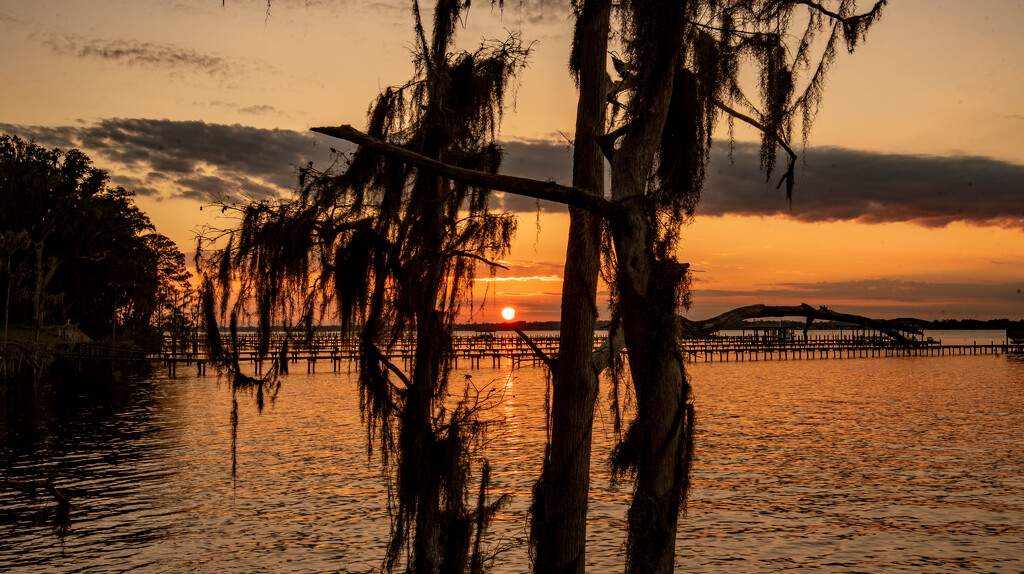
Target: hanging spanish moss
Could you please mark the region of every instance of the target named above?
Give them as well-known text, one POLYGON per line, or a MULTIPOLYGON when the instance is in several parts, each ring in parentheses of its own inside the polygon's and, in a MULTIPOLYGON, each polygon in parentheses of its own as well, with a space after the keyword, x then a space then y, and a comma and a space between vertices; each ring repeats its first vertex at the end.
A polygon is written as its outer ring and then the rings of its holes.
MULTIPOLYGON (((489 469, 480 449, 485 428, 478 415, 498 399, 467 379, 454 389, 449 379, 452 324, 466 303, 470 303, 478 263, 494 271, 497 259, 506 254, 516 226, 511 214, 488 211, 489 190, 442 179, 360 148, 323 171, 303 165, 295 198, 221 206, 237 214, 236 228, 208 233, 204 241, 224 246, 200 257, 205 274, 204 303, 208 339, 237 388, 251 390, 261 406, 264 394, 276 392, 277 376, 287 371, 285 351, 272 358, 270 373, 257 379, 240 372, 235 344, 223 346, 216 320, 230 317, 232 342, 239 317, 256 322, 259 359, 269 354, 272 325, 284 325, 283 344, 312 334, 315 325, 327 318, 341 321, 343 331, 359 336, 359 399, 367 430, 367 454, 379 456, 388 487, 391 533, 382 566, 387 573, 400 567, 419 573, 481 571, 489 561, 481 540, 492 515, 508 500, 505 496, 488 503, 489 469), (388 360, 389 348, 410 332, 418 342, 408 372, 388 360), (472 504, 472 484, 476 484, 476 505, 472 504)), ((516 36, 484 43, 474 52, 453 52, 455 26, 469 8, 469 1, 437 0, 431 33, 424 27, 418 2, 413 1, 415 77, 405 85, 385 89, 369 108, 367 132, 372 135, 449 164, 490 173, 498 172, 502 151, 493 143, 505 98, 529 51, 516 36)))
MULTIPOLYGON (((635 398, 634 414, 612 456, 613 475, 633 477, 634 495, 628 518, 627 563, 628 572, 670 572, 673 567, 675 528, 679 509, 685 507, 693 449, 694 411, 690 386, 677 342, 677 318, 689 305, 689 266, 676 260, 681 229, 692 217, 704 183, 715 125, 720 115, 752 125, 761 134, 761 168, 767 179, 773 178, 780 149, 790 156, 778 186, 786 185, 786 197, 792 201, 796 156, 792 140, 797 125, 805 142, 821 101, 825 75, 834 61, 839 41, 852 51, 878 17, 887 1, 877 0, 867 13, 857 14, 855 1, 768 0, 702 1, 625 0, 617 4, 624 55, 612 59, 618 77, 610 92, 610 124, 601 146, 612 167, 612 197, 620 203, 624 216, 609 227, 603 244, 604 276, 613 288, 613 319, 623 325, 629 354, 629 381, 635 398), (755 73, 753 90, 741 82, 741 70, 750 69, 755 73)), ((613 388, 617 394, 620 371, 612 370, 613 388)), ((618 414, 621 404, 616 393, 611 401, 618 414)))

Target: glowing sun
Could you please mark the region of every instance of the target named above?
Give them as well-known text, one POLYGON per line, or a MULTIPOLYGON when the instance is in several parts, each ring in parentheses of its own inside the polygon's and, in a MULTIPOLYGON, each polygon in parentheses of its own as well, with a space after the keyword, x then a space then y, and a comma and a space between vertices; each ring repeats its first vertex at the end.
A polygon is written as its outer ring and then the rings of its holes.
POLYGON ((512 320, 515 316, 515 311, 512 307, 507 307, 501 310, 501 314, 503 318, 507 321, 512 320))

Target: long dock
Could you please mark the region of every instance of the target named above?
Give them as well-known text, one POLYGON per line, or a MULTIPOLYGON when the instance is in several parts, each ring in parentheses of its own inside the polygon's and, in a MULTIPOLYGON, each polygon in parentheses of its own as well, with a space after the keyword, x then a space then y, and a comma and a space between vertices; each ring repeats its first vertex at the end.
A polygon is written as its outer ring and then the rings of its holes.
MULTIPOLYGON (((455 368, 497 368, 504 365, 515 367, 525 364, 536 365, 543 362, 522 339, 513 336, 453 336, 452 362, 455 368)), ((358 341, 354 338, 323 336, 306 344, 290 341, 287 351, 289 373, 305 365, 307 373, 315 373, 319 362, 329 362, 332 372, 343 372, 351 367, 350 363, 358 359, 358 341)), ((205 374, 208 362, 204 342, 200 339, 194 339, 184 344, 172 345, 166 342, 164 351, 149 358, 164 363, 173 375, 178 365, 195 366, 200 374, 205 374)), ((272 339, 269 352, 261 359, 256 349, 256 339, 248 336, 237 341, 240 366, 250 366, 255 374, 260 375, 280 355, 283 341, 272 339)), ((415 353, 415 338, 402 338, 387 352, 389 360, 410 370, 415 353)), ((537 337, 532 340, 549 357, 557 355, 559 337, 537 337)), ((604 343, 604 336, 596 339, 595 346, 604 343)))
MULTIPOLYGON (((987 344, 943 344, 939 342, 925 342, 912 346, 900 345, 882 337, 868 336, 843 338, 830 337, 802 339, 774 340, 753 336, 703 338, 681 340, 684 359, 690 362, 723 362, 838 359, 884 357, 917 357, 1024 354, 1024 344, 1007 341, 987 344)), ((452 362, 455 368, 496 368, 504 366, 539 365, 544 361, 521 339, 512 333, 489 336, 453 336, 452 362)), ((345 372, 353 367, 352 362, 358 358, 357 341, 353 338, 330 335, 317 337, 307 344, 290 341, 287 352, 289 372, 300 371, 304 365, 306 373, 315 373, 319 363, 326 362, 332 372, 345 372)), ((151 360, 163 363, 173 377, 179 366, 194 367, 199 374, 205 374, 208 363, 204 344, 200 338, 173 345, 168 341, 163 352, 149 356, 151 360)), ((256 350, 256 338, 249 337, 238 340, 239 363, 259 376, 279 356, 283 340, 272 340, 270 353, 261 359, 256 350)), ((412 337, 398 341, 388 354, 389 360, 408 370, 414 358, 415 341, 412 337)), ((559 340, 557 336, 532 337, 534 344, 549 357, 557 356, 559 340)), ((595 337, 595 347, 603 344, 606 337, 595 337)))
POLYGON ((845 340, 795 342, 790 341, 760 344, 738 341, 718 340, 713 342, 701 341, 686 341, 683 345, 685 356, 690 362, 719 362, 742 361, 869 358, 876 357, 923 357, 977 355, 999 355, 1024 352, 1024 345, 1009 342, 982 344, 959 344, 923 343, 919 345, 909 346, 868 341, 845 340))

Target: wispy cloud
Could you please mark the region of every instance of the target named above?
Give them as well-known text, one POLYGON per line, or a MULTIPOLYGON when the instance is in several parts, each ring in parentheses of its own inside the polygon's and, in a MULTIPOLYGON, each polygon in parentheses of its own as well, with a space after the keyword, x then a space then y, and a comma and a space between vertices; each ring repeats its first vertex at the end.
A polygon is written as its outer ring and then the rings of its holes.
POLYGON ((496 283, 511 282, 530 282, 534 281, 545 282, 562 282, 562 278, 555 275, 551 275, 547 276, 510 277, 494 277, 476 278, 475 281, 482 282, 496 283))
MULTIPOLYGON (((730 159, 725 145, 715 149, 698 215, 780 216, 808 222, 853 221, 868 223, 903 222, 933 227, 959 222, 1024 230, 1024 165, 977 157, 940 157, 875 153, 837 148, 809 148, 797 170, 797 182, 791 207, 773 181, 767 184, 759 169, 758 145, 738 143, 730 159)), ((324 166, 329 159, 329 147, 348 148, 334 139, 317 146, 313 134, 298 131, 259 129, 245 126, 148 119, 109 119, 83 126, 45 127, 0 125, 1 130, 36 139, 46 146, 80 147, 119 176, 136 178, 140 194, 176 185, 171 195, 198 198, 213 192, 226 193, 246 192, 258 197, 294 186, 294 167, 312 161, 324 166)), ((571 182, 571 153, 563 142, 506 142, 503 173, 566 183, 571 182)), ((495 207, 523 213, 536 212, 537 200, 496 193, 495 207)), ((541 201, 541 210, 563 210, 561 206, 541 201)), ((271 112, 270 106, 252 106, 252 113, 271 112)))
POLYGON ((205 53, 192 49, 173 45, 132 40, 109 40, 95 39, 85 40, 71 36, 50 39, 45 42, 56 54, 69 55, 85 59, 99 59, 126 66, 153 69, 197 72, 213 76, 225 77, 239 70, 240 64, 228 60, 220 56, 205 53))
POLYGON ((518 24, 543 25, 557 25, 564 26, 571 16, 571 4, 567 2, 552 2, 548 0, 521 0, 518 2, 506 4, 502 10, 502 18, 518 24))
POLYGON ((279 110, 273 106, 265 105, 253 105, 239 108, 239 112, 246 114, 259 116, 271 114, 278 114, 279 110))
POLYGON ((219 100, 211 101, 194 101, 193 105, 200 108, 204 108, 208 107, 223 110, 228 110, 250 116, 265 118, 272 117, 281 120, 289 120, 285 123, 294 123, 294 116, 286 111, 275 106, 263 104, 248 104, 244 103, 219 100))
POLYGON ((108 42, 94 40, 82 45, 77 54, 82 57, 94 57, 126 64, 159 68, 187 68, 201 71, 211 74, 225 74, 229 70, 224 58, 174 46, 134 41, 116 41, 108 42))

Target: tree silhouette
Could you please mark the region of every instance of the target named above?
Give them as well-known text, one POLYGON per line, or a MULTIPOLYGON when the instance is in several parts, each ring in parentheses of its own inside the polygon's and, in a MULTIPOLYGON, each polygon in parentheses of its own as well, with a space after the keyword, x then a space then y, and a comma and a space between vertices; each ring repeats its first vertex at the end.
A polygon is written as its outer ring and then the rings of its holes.
MULTIPOLYGON (((677 337, 677 316, 688 306, 688 265, 677 260, 679 232, 699 200, 715 124, 723 114, 731 127, 738 118, 762 133, 761 164, 766 177, 771 179, 780 149, 789 156, 781 182, 791 198, 795 177, 794 126, 806 139, 823 95, 824 79, 841 43, 851 52, 880 15, 884 0, 859 14, 852 0, 819 3, 808 0, 780 0, 720 2, 625 1, 617 5, 618 24, 613 28, 606 1, 585 0, 576 4, 577 23, 571 67, 579 78, 580 96, 573 189, 559 188, 548 183, 470 174, 402 153, 347 127, 317 129, 468 183, 522 195, 559 201, 607 219, 603 250, 607 279, 614 289, 613 326, 621 328, 629 354, 629 378, 637 398, 635 414, 614 454, 613 468, 635 478, 627 542, 628 572, 671 572, 678 514, 685 501, 692 458, 694 413, 677 337), (611 58, 618 80, 605 83, 610 113, 594 105, 596 88, 605 77, 600 46, 614 29, 625 55, 611 58), (611 165, 611 200, 603 199, 592 149, 595 142, 611 165), (758 80, 755 95, 741 85, 744 61, 752 62, 758 80), (806 9, 802 19, 794 18, 798 8, 806 9)), ((593 347, 585 334, 592 322, 596 280, 593 228, 582 213, 573 210, 573 228, 566 265, 566 288, 575 294, 563 300, 562 345, 554 383, 551 439, 541 480, 535 492, 533 537, 536 571, 582 571, 590 437, 595 390, 594 364, 584 359, 593 347)))
MULTIPOLYGON (((797 126, 805 142, 823 97, 824 81, 841 44, 852 52, 887 3, 881 0, 859 14, 855 0, 625 0, 613 5, 607 0, 574 1, 576 22, 570 66, 579 87, 572 187, 497 175, 495 159, 476 166, 445 146, 460 141, 449 132, 461 123, 472 129, 491 126, 500 109, 502 89, 479 92, 474 84, 439 81, 458 67, 445 65, 454 17, 469 5, 440 1, 429 46, 415 2, 418 70, 425 80, 412 88, 414 107, 405 108, 404 90, 386 90, 374 108, 366 135, 348 126, 313 128, 318 132, 356 142, 360 147, 339 187, 350 195, 312 194, 325 210, 337 209, 326 245, 360 245, 360 251, 341 249, 319 259, 319 269, 337 285, 338 269, 371 269, 336 291, 347 324, 356 309, 366 314, 361 375, 372 430, 386 446, 395 412, 419 413, 401 416, 400 449, 436 440, 436 426, 423 423, 436 404, 418 393, 445 386, 415 387, 420 365, 432 365, 427 381, 442 373, 447 342, 439 325, 448 324, 471 258, 487 259, 481 250, 445 249, 445 233, 452 233, 452 222, 432 213, 407 220, 398 215, 405 207, 436 209, 442 188, 494 190, 560 202, 572 207, 563 296, 560 356, 554 364, 551 435, 533 505, 534 569, 539 572, 583 571, 592 420, 600 361, 615 355, 614 345, 592 353, 599 261, 613 290, 613 334, 621 335, 629 352, 628 378, 636 397, 635 413, 613 455, 615 473, 633 476, 634 494, 628 517, 627 568, 629 572, 670 572, 673 568, 676 522, 686 499, 693 453, 694 410, 677 338, 689 294, 688 265, 676 259, 681 228, 699 202, 715 126, 723 116, 731 130, 736 119, 761 131, 761 171, 771 179, 779 152, 789 156, 780 183, 791 200, 795 179, 794 131, 797 126), (392 326, 414 320, 419 342, 412 380, 385 359, 378 346, 367 342, 386 316, 392 326), (446 103, 481 92, 488 106, 459 109, 446 103), (391 253, 412 238, 417 242, 406 267, 391 253), (616 38, 624 53, 611 55, 614 81, 605 63, 609 36, 616 38), (388 384, 389 371, 415 391, 396 395, 388 384), (380 200, 371 216, 359 219, 367 205, 363 187, 380 200), (375 232, 379 221, 402 221, 398 234, 375 232), (603 159, 611 164, 611 199, 604 197, 603 159), (395 121, 414 130, 393 142, 395 121), (757 85, 748 90, 741 80, 748 66, 757 85), (407 195, 381 193, 391 184, 410 190, 407 195), (452 268, 431 264, 442 259, 455 262, 452 268), (408 165, 419 168, 410 182, 408 165), (406 307, 406 293, 416 302, 406 307)), ((308 258, 278 260, 284 251, 228 247, 221 270, 243 270, 242 284, 263 273, 289 278, 304 317, 311 317, 312 301, 305 286, 324 280, 310 277, 308 258), (298 264, 293 273, 274 272, 298 264)), ((386 567, 394 565, 395 547, 415 519, 418 537, 437 530, 436 513, 410 509, 433 496, 427 490, 404 490, 400 462, 397 519, 386 567)), ((287 225, 278 230, 297 256, 312 251, 306 239, 322 233, 311 222, 298 233, 287 225)), ((432 568, 430 543, 416 541, 412 569, 432 568)), ((255 302, 261 310, 278 301, 276 287, 257 285, 255 302)), ((247 209, 245 222, 293 207, 279 205, 247 209)), ((266 227, 243 224, 241 242, 266 227)))
POLYGON ((46 324, 76 323, 92 338, 117 337, 151 344, 160 334, 152 320, 161 296, 173 298, 172 292, 182 294, 190 291, 184 258, 173 243, 156 233, 148 217, 134 204, 133 193, 120 187, 109 188, 106 171, 93 167, 88 157, 78 150, 49 150, 15 136, 1 134, 0 139, 0 251, 5 259, 2 278, 5 295, 5 320, 31 324, 38 331, 46 324))
MULTIPOLYGON (((477 263, 498 267, 492 260, 505 254, 516 224, 512 216, 487 211, 489 188, 459 183, 361 148, 339 168, 318 172, 310 166, 300 169, 297 199, 256 202, 236 208, 241 220, 236 230, 207 231, 203 243, 225 240, 227 245, 202 256, 201 265, 206 272, 207 330, 212 341, 217 339, 214 293, 219 295, 221 317, 229 316, 233 326, 245 313, 255 313, 259 326, 261 356, 268 352, 271 326, 280 321, 289 332, 301 325, 308 330, 336 304, 345 332, 358 327, 360 345, 359 376, 361 406, 368 425, 368 449, 379 453, 387 479, 392 527, 383 569, 392 572, 404 554, 407 570, 422 573, 480 571, 487 560, 480 543, 489 518, 507 499, 490 502, 486 493, 489 470, 476 451, 483 428, 477 412, 494 399, 491 391, 475 387, 470 378, 454 390, 449 379, 452 325, 471 293, 477 263), (387 359, 387 349, 409 330, 415 333, 417 344, 409 373, 387 359), (470 499, 470 474, 475 468, 481 478, 475 508, 470 499)), ((502 155, 493 142, 509 83, 525 62, 527 50, 514 35, 501 42, 486 42, 475 52, 453 52, 455 26, 470 2, 438 0, 429 35, 421 20, 418 2, 413 2, 416 77, 403 86, 385 89, 370 108, 367 131, 374 137, 435 161, 481 173, 497 173, 502 155)), ((237 372, 237 359, 225 355, 222 360, 241 385, 249 380, 237 372)))

